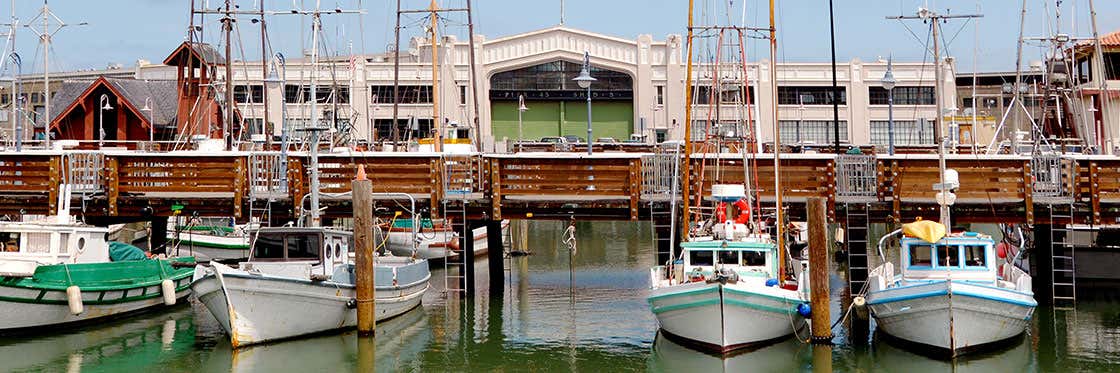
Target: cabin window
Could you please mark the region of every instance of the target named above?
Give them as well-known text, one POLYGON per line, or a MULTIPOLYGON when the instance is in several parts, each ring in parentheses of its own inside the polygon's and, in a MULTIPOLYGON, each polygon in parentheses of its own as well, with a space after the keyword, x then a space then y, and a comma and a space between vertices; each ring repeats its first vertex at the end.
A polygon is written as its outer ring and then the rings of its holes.
POLYGON ((70 233, 60 233, 60 243, 58 252, 62 254, 68 253, 70 242, 69 243, 70 233))
POLYGON ((285 237, 285 241, 288 259, 318 259, 318 253, 320 245, 318 236, 310 235, 291 235, 285 237))
POLYGON ((937 246, 936 250, 937 252, 937 258, 938 266, 943 267, 959 267, 960 265, 959 246, 953 245, 948 246, 937 246))
POLYGON ((966 245, 964 248, 964 255, 966 266, 973 267, 986 267, 986 247, 982 245, 966 245))
POLYGON ((719 251, 718 254, 720 264, 729 264, 733 265, 739 262, 738 251, 719 251))
POLYGON ((47 232, 34 232, 26 234, 26 243, 24 246, 28 249, 24 252, 37 253, 50 253, 51 233, 47 232))
POLYGON ((19 244, 20 234, 15 232, 0 232, 0 239, 3 243, 5 252, 19 252, 19 244))
POLYGON ((714 263, 714 252, 710 251, 690 251, 690 265, 697 266, 712 266, 714 263))
POLYGON ((263 235, 259 235, 254 245, 253 257, 260 259, 282 259, 284 254, 283 243, 279 236, 263 235))
POLYGON ((765 253, 756 251, 741 251, 741 260, 740 265, 745 266, 765 266, 765 253))
POLYGON ((931 246, 927 245, 916 244, 916 245, 909 245, 910 265, 913 266, 925 266, 927 267, 932 266, 931 253, 931 246))

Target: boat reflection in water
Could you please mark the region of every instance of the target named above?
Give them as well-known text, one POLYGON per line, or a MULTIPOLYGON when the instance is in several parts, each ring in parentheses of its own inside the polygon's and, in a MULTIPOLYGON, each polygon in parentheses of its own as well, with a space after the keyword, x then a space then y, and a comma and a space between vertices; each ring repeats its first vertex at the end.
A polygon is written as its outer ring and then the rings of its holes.
POLYGON ((899 345, 897 341, 876 337, 870 362, 875 365, 873 371, 894 372, 921 372, 950 371, 958 373, 973 372, 985 373, 992 372, 1016 372, 1037 371, 1038 367, 1032 367, 1035 361, 1028 338, 1022 336, 1011 339, 1006 346, 949 360, 941 358, 929 357, 911 352, 899 345))
POLYGON ((215 338, 216 343, 210 357, 198 371, 266 372, 355 371, 360 370, 364 354, 376 354, 375 370, 384 372, 419 369, 415 367, 409 368, 407 364, 419 364, 421 354, 431 341, 432 337, 425 310, 418 308, 385 322, 379 322, 376 329, 375 348, 369 351, 359 349, 356 331, 254 345, 235 350, 231 348, 228 338, 215 338))
POLYGON ((811 365, 811 346, 798 342, 794 337, 755 349, 744 349, 731 354, 721 355, 702 352, 677 343, 665 337, 662 333, 658 333, 653 346, 653 353, 648 366, 648 371, 671 372, 789 372, 800 371, 811 365))
POLYGON ((83 328, 61 329, 57 333, 33 337, 7 337, 0 339, 0 371, 55 371, 65 366, 67 372, 76 372, 95 367, 113 366, 116 371, 151 371, 152 367, 160 367, 165 370, 190 370, 190 364, 178 358, 193 351, 195 330, 191 309, 181 305, 166 312, 149 314, 83 328))

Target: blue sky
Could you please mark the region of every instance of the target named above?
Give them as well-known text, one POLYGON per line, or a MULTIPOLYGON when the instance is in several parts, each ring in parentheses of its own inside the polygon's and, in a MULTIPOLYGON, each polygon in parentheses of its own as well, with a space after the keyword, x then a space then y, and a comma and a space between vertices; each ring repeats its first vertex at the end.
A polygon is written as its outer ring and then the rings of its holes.
MULTIPOLYGON (((980 71, 1013 71, 1020 0, 836 0, 837 55, 841 61, 855 57, 866 61, 891 54, 898 60, 922 61, 926 27, 917 21, 907 23, 917 38, 900 22, 883 18, 890 15, 911 14, 924 3, 942 12, 961 13, 984 13, 977 26, 957 20, 944 25, 949 51, 958 61, 958 71, 972 71, 977 37, 980 41, 976 59, 980 71)), ((132 67, 138 58, 158 62, 185 37, 190 0, 51 0, 52 10, 67 23, 89 22, 87 26, 68 27, 56 34, 51 55, 51 70, 101 68, 113 62, 132 67)), ((647 33, 662 41, 667 34, 685 34, 687 3, 683 0, 566 0, 566 26, 626 38, 647 33)), ((324 31, 332 49, 379 52, 392 43, 395 3, 391 0, 320 0, 324 8, 366 9, 368 13, 360 17, 352 15, 324 16, 324 31)), ((779 61, 829 61, 828 0, 778 0, 779 61)), ((560 0, 474 0, 476 33, 492 38, 558 25, 560 0)), ((269 16, 271 48, 290 57, 299 55, 302 38, 301 16, 269 16)), ((1053 30, 1054 0, 1028 0, 1026 36, 1043 36, 1053 30)), ((1089 36, 1088 0, 1063 0, 1061 31, 1078 36, 1089 36), (1070 31, 1076 22, 1077 32, 1070 31)), ((42 53, 35 34, 25 28, 18 31, 17 50, 23 57, 25 70, 42 70, 42 53)), ((742 18, 742 6, 746 6, 746 23, 751 26, 767 26, 767 0, 735 0, 731 14, 737 24, 742 18)), ((250 60, 259 57, 259 29, 245 18, 239 22, 242 45, 234 44, 235 57, 240 58, 242 48, 250 60)), ((1120 0, 1096 0, 1100 33, 1104 34, 1120 28, 1120 0)), ((34 18, 42 4, 40 0, 18 0, 16 15, 24 24, 34 18)), ((300 3, 313 8, 314 0, 266 0, 266 8, 285 11, 300 3)), ((466 35, 465 18, 451 15, 444 32, 466 35)), ((766 47, 763 41, 753 41, 748 51, 749 59, 765 58, 766 47)), ((206 22, 207 41, 217 44, 218 26, 213 15, 206 22)), ((422 32, 415 17, 406 20, 402 38, 422 32)), ((1028 45, 1024 50, 1024 61, 1041 59, 1040 48, 1028 45)), ((462 7, 466 0, 439 0, 443 7, 462 7)), ((0 18, 6 20, 10 13, 7 0, 0 0, 0 18)), ((410 8, 426 7, 428 0, 402 0, 410 8)), ((259 1, 239 0, 234 3, 253 10, 259 1)), ((224 0, 209 0, 211 7, 217 7, 224 0)), ((697 0, 697 4, 727 2, 697 0)))

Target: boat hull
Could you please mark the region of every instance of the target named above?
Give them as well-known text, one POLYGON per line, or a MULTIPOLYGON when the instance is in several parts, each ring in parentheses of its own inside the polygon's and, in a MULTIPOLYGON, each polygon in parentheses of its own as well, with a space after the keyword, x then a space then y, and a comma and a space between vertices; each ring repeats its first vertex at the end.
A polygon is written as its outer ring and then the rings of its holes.
MULTIPOLYGON (((435 260, 446 259, 449 254, 455 258, 458 254, 450 253, 449 248, 453 247, 457 248, 458 243, 451 243, 457 237, 453 231, 447 230, 438 230, 421 233, 420 241, 417 246, 416 258, 435 260)), ((411 231, 395 228, 389 232, 386 246, 393 255, 408 257, 412 256, 411 231)), ((474 256, 480 256, 488 253, 488 233, 486 227, 481 227, 473 230, 474 244, 474 256)), ((502 223, 503 235, 508 229, 509 221, 505 219, 502 223)))
MULTIPOLYGON (((356 294, 355 287, 349 283, 329 281, 314 281, 246 272, 234 269, 218 264, 213 264, 214 268, 211 275, 204 275, 192 285, 199 299, 230 336, 232 347, 238 347, 335 330, 355 327, 357 320, 356 311, 352 308, 356 294)), ((429 285, 429 276, 420 281, 398 286, 378 287, 376 291, 376 320, 381 321, 400 315, 418 306, 429 285)))
POLYGON ((156 261, 139 261, 80 264, 69 265, 73 281, 59 285, 43 273, 63 267, 62 265, 44 266, 39 268, 35 277, 27 278, 5 278, 0 281, 0 311, 5 316, 0 321, 0 334, 23 334, 42 331, 63 326, 88 324, 139 313, 168 306, 162 294, 160 270, 155 265, 164 265, 163 273, 172 273, 165 277, 174 283, 176 305, 190 295, 191 270, 177 270, 156 261), (71 313, 65 288, 71 284, 79 286, 83 311, 76 315, 71 313), (132 282, 131 285, 104 285, 111 282, 121 283, 132 282), (129 272, 138 273, 137 277, 129 278, 129 272))
POLYGON ((723 353, 788 337, 805 325, 805 320, 797 312, 795 307, 802 302, 797 292, 773 287, 767 287, 762 284, 742 283, 729 284, 697 282, 652 289, 648 300, 662 330, 671 338, 707 350, 723 353))
POLYGON ((1026 330, 1037 304, 1032 294, 971 283, 943 281, 935 281, 929 283, 891 287, 869 293, 867 302, 880 330, 892 337, 903 341, 937 348, 939 353, 954 356, 977 350, 1020 335, 1026 330))

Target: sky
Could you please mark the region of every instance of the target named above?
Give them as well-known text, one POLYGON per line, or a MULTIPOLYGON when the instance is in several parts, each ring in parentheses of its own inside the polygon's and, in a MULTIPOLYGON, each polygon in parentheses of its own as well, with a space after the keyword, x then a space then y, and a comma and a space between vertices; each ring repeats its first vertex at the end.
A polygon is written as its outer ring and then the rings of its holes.
MULTIPOLYGON (((918 21, 887 20, 886 16, 911 15, 923 5, 942 13, 963 14, 982 13, 984 17, 973 21, 953 20, 943 25, 948 54, 956 58, 958 72, 1014 71, 1021 0, 835 0, 836 55, 841 62, 855 57, 868 62, 890 54, 897 61, 922 61, 930 58, 923 50, 929 28, 918 21)), ((101 69, 113 63, 133 67, 139 58, 158 63, 186 37, 191 0, 50 0, 51 11, 70 25, 55 33, 50 51, 51 70, 101 69)), ((630 39, 644 33, 663 41, 666 35, 686 33, 688 1, 682 0, 565 0, 565 26, 630 39)), ((395 2, 391 0, 319 0, 323 9, 365 9, 365 15, 323 15, 323 27, 327 48, 337 54, 384 52, 393 42, 395 2)), ((777 0, 779 62, 825 62, 830 60, 828 0, 777 0)), ((473 0, 476 33, 490 39, 559 25, 561 0, 473 0)), ((1028 0, 1024 35, 1030 37, 1049 35, 1056 30, 1078 37, 1090 37, 1088 0, 1028 0), (1061 3, 1061 25, 1055 24, 1055 3, 1061 3)), ((720 0, 697 0, 696 23, 711 22, 717 13, 722 21, 754 27, 767 27, 767 0, 730 0, 720 0), (704 3, 720 10, 702 11, 704 3)), ((308 34, 309 22, 304 16, 267 15, 270 49, 290 57, 299 56, 308 34)), ((239 20, 233 51, 236 59, 259 60, 260 28, 246 16, 239 20)), ((16 32, 16 50, 23 58, 23 71, 42 71, 42 50, 36 34, 26 27, 16 32)), ((1098 26, 1102 35, 1120 29, 1120 0, 1096 0, 1098 26)), ((15 0, 15 15, 22 25, 32 21, 41 29, 41 0, 15 0)), ((266 10, 284 11, 297 7, 313 10, 316 0, 266 0, 266 10)), ((466 38, 466 18, 461 14, 448 14, 441 32, 466 38)), ((415 15, 403 19, 402 39, 423 33, 424 20, 415 15)), ((207 16, 203 24, 205 41, 219 45, 219 24, 216 16, 207 16)), ((751 40, 747 53, 750 60, 767 58, 765 40, 751 40)), ((1035 42, 1024 47, 1024 64, 1042 57, 1042 49, 1035 42)), ((401 0, 408 9, 426 8, 429 0, 401 0)), ((463 8, 467 0, 438 0, 443 8, 463 8)), ((197 7, 217 8, 225 0, 194 0, 197 7)), ((0 0, 0 20, 10 19, 9 0, 0 0)), ((260 0, 233 0, 245 10, 256 9, 260 0)))

